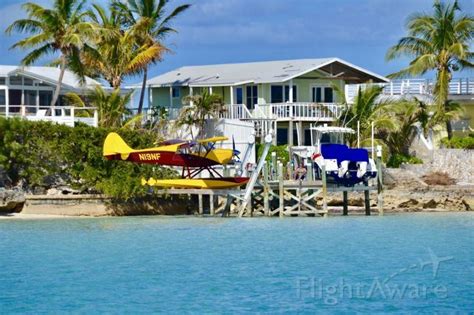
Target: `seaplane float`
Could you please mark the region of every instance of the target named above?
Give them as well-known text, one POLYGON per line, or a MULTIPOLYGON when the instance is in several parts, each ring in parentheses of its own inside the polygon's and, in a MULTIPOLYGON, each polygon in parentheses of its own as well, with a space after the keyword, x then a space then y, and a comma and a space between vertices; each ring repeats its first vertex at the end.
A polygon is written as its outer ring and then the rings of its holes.
POLYGON ((376 165, 373 159, 369 157, 369 151, 364 148, 352 148, 345 144, 347 135, 356 133, 352 128, 329 126, 323 126, 310 126, 312 146, 297 146, 292 148, 292 152, 296 159, 310 159, 315 164, 316 178, 321 179, 322 171, 325 168, 328 182, 332 182, 338 185, 347 186, 352 186, 361 183, 365 183, 370 179, 376 177, 377 173, 376 165))
POLYGON ((127 161, 135 163, 143 163, 182 168, 181 178, 175 179, 142 179, 142 185, 156 186, 167 188, 195 188, 222 189, 236 187, 246 184, 250 178, 241 176, 231 177, 224 177, 216 170, 216 166, 226 165, 239 162, 239 156, 240 152, 236 150, 234 140, 232 149, 216 148, 216 143, 228 140, 228 137, 216 137, 194 141, 174 139, 165 141, 160 143, 156 147, 141 149, 133 149, 116 133, 111 132, 106 138, 103 147, 103 156, 109 160, 116 160, 127 161), (197 178, 204 170, 210 174, 211 178, 197 178))

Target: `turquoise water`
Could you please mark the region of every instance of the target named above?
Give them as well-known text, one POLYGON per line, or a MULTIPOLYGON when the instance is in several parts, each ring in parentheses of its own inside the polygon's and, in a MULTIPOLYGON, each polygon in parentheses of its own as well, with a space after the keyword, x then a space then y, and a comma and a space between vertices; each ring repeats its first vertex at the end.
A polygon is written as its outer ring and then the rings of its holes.
POLYGON ((242 219, 163 217, 34 220, 0 220, 0 313, 47 313, 70 312, 89 313, 184 312, 191 313, 206 312, 219 313, 223 312, 300 313, 320 311, 335 312, 444 312, 474 311, 474 213, 455 213, 451 214, 415 214, 360 217, 242 219), (441 261, 436 269, 431 256, 441 261))

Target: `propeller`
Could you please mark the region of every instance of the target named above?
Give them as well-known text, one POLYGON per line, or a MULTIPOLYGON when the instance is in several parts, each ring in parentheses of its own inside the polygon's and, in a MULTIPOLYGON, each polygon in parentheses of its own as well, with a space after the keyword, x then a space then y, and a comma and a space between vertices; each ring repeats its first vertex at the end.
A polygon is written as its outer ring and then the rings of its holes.
POLYGON ((240 152, 239 150, 236 150, 236 148, 234 136, 232 136, 232 140, 233 152, 233 157, 236 157, 237 161, 240 161, 240 156, 239 158, 240 152))

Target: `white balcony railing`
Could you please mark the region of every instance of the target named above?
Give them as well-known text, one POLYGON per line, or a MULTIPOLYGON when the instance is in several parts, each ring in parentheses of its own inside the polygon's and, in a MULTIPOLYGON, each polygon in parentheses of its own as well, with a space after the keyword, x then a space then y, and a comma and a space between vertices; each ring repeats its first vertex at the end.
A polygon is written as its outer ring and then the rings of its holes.
MULTIPOLYGON (((435 81, 431 79, 413 79, 408 79, 392 80, 391 82, 382 84, 373 84, 384 87, 383 92, 386 95, 411 95, 415 94, 428 95, 432 95, 434 89, 435 81)), ((456 78, 451 80, 449 87, 449 95, 474 95, 474 78, 456 78)), ((359 89, 368 86, 365 84, 359 84, 355 85, 346 85, 346 89, 345 91, 347 100, 350 104, 354 99, 359 89)))
POLYGON ((343 107, 341 104, 331 103, 309 103, 300 102, 296 103, 261 104, 257 104, 253 110, 248 110, 245 104, 231 105, 226 105, 224 113, 223 113, 220 118, 251 120, 288 120, 293 119, 297 120, 318 121, 325 121, 329 122, 337 119, 340 115, 343 107))
POLYGON ((343 105, 334 103, 304 103, 300 102, 298 103, 263 104, 258 105, 260 111, 268 118, 279 120, 288 120, 292 119, 299 120, 316 121, 329 122, 333 121, 339 117, 342 111, 343 105))
POLYGON ((230 119, 235 119, 248 120, 253 118, 252 114, 244 104, 229 104, 224 106, 224 111, 220 116, 221 118, 230 119))
POLYGON ((0 105, 0 116, 9 117, 20 117, 32 121, 49 121, 70 126, 74 126, 75 122, 79 122, 96 127, 98 126, 98 113, 96 107, 84 107, 62 106, 52 107, 48 106, 26 105, 0 105))

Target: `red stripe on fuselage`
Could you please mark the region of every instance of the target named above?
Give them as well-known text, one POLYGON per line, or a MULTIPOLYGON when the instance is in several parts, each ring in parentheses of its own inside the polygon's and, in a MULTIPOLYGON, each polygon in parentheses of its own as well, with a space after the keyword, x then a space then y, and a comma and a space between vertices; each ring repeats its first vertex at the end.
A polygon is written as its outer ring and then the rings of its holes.
MULTIPOLYGON (((178 154, 173 152, 153 151, 147 152, 136 152, 130 153, 126 161, 129 161, 137 163, 155 164, 171 166, 201 167, 206 167, 210 166, 219 165, 216 161, 206 158, 195 155, 187 154, 178 154)), ((106 156, 107 159, 112 160, 122 160, 121 155, 119 154, 112 155, 106 156)))

